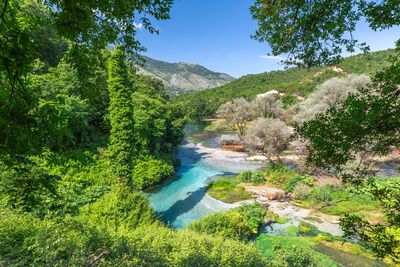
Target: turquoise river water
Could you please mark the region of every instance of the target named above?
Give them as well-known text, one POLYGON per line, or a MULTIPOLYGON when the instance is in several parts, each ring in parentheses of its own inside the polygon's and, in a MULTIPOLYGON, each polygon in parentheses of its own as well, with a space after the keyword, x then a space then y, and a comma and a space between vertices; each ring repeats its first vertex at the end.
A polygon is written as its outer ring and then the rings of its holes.
POLYGON ((157 190, 149 194, 149 200, 155 211, 163 218, 164 222, 175 228, 182 228, 186 226, 191 222, 204 216, 210 213, 228 209, 233 206, 222 202, 209 197, 206 193, 206 187, 211 181, 219 176, 226 175, 232 175, 245 170, 254 170, 264 166, 260 164, 241 161, 232 161, 228 159, 221 159, 212 157, 207 153, 202 152, 196 144, 200 142, 206 146, 211 147, 217 147, 220 134, 206 133, 196 126, 192 126, 187 129, 186 133, 187 139, 179 146, 176 157, 181 160, 181 164, 177 171, 177 178, 157 190))

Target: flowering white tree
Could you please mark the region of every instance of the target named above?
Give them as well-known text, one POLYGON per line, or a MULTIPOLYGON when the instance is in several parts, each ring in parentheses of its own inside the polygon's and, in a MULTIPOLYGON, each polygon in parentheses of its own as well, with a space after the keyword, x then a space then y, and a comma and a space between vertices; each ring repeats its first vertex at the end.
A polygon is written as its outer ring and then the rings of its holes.
POLYGON ((326 81, 318 87, 316 91, 310 94, 307 99, 295 106, 294 105, 293 111, 295 114, 293 118, 294 121, 301 124, 314 118, 319 113, 323 113, 331 107, 338 104, 346 99, 349 94, 358 92, 361 89, 367 86, 372 80, 366 75, 351 75, 341 78, 332 78, 326 81))
POLYGON ((246 136, 246 143, 250 150, 254 152, 259 153, 265 156, 272 163, 272 157, 276 157, 280 163, 281 161, 280 157, 283 151, 284 151, 288 148, 291 134, 288 126, 282 121, 278 119, 266 118, 258 118, 252 126, 246 136))
POLYGON ((254 117, 254 111, 251 104, 243 98, 239 98, 234 100, 231 102, 226 102, 220 106, 216 113, 217 117, 225 119, 225 123, 233 130, 237 132, 238 135, 241 140, 243 139, 245 129, 247 125, 254 117))
POLYGON ((257 117, 274 118, 284 119, 285 115, 285 111, 283 107, 283 104, 280 98, 279 94, 264 94, 266 95, 261 95, 256 97, 251 103, 254 109, 255 114, 257 117))

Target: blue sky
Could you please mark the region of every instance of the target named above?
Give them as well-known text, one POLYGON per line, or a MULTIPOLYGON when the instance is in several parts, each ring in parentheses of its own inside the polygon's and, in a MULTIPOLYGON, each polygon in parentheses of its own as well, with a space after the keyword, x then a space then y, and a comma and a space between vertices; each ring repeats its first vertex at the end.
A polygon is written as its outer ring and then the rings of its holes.
MULTIPOLYGON (((278 60, 264 57, 270 50, 268 43, 261 43, 249 37, 256 29, 256 23, 252 20, 249 10, 253 0, 176 0, 171 11, 171 19, 166 21, 157 21, 153 23, 160 31, 159 35, 151 35, 142 29, 138 31, 138 39, 147 49, 146 55, 156 59, 171 62, 184 62, 200 64, 214 71, 223 72, 236 77, 252 73, 259 73, 272 70, 282 69, 283 67, 278 60)), ((373 51, 385 49, 394 47, 394 43, 400 36, 400 28, 377 32, 370 30, 365 22, 360 22, 354 35, 361 41, 366 41, 373 51)))

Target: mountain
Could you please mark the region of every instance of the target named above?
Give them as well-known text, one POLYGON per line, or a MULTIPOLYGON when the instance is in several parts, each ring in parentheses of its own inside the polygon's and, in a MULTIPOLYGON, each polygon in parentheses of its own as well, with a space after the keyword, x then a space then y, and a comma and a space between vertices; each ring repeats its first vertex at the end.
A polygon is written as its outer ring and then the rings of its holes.
POLYGON ((348 74, 365 74, 372 75, 390 65, 390 57, 395 55, 394 50, 379 51, 356 55, 345 58, 336 66, 330 67, 322 67, 302 68, 294 67, 285 70, 246 75, 222 86, 197 92, 188 93, 180 96, 175 100, 186 112, 194 117, 200 117, 213 116, 218 107, 223 103, 239 97, 250 99, 254 98, 257 94, 261 94, 271 90, 276 90, 282 93, 285 93, 289 100, 290 96, 305 97, 319 85, 330 78, 344 76, 348 74))
POLYGON ((179 95, 185 92, 192 91, 196 91, 219 86, 223 85, 235 79, 227 74, 214 72, 200 65, 180 62, 178 63, 171 63, 157 60, 143 56, 145 63, 137 65, 139 73, 149 75, 159 79, 163 82, 167 90, 170 95, 179 95))

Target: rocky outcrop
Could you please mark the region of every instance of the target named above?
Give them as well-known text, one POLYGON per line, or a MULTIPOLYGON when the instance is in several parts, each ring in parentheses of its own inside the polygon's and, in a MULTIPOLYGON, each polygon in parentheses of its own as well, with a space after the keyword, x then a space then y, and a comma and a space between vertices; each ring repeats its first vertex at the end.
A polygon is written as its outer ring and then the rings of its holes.
POLYGON ((152 59, 148 57, 144 57, 145 62, 143 64, 135 65, 139 73, 151 76, 161 80, 164 84, 167 90, 170 95, 178 95, 187 91, 193 91, 216 87, 223 85, 235 79, 234 78, 226 74, 211 71, 204 67, 199 65, 180 62, 178 63, 171 63, 152 59))

